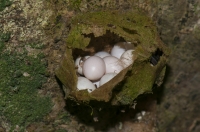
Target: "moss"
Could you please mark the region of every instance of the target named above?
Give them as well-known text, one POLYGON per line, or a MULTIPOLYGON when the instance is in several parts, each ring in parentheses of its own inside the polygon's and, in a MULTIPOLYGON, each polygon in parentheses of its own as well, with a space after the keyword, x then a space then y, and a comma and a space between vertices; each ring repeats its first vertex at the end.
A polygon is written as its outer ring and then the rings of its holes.
POLYGON ((102 35, 106 33, 107 29, 108 30, 117 34, 122 37, 127 39, 127 41, 140 41, 137 43, 141 43, 145 46, 155 45, 157 43, 155 38, 157 34, 156 28, 150 19, 143 14, 142 13, 138 14, 139 11, 135 10, 132 11, 128 12, 107 11, 97 12, 96 12, 81 14, 76 16, 73 20, 72 28, 67 41, 68 45, 68 46, 72 46, 75 48, 80 48, 80 44, 83 47, 89 44, 88 37, 84 37, 84 34, 87 34, 94 33, 94 36, 97 37, 102 35), (76 39, 80 39, 82 41, 80 41, 76 39), (82 43, 80 42, 83 41, 82 43))
POLYGON ((3 33, 5 34, 0 34, 0 52, 2 52, 4 48, 5 44, 4 46, 4 42, 7 42, 10 38, 10 33, 3 33))
POLYGON ((83 0, 69 0, 69 9, 74 10, 81 10, 79 9, 82 1, 83 0))
POLYGON ((69 132, 67 130, 63 129, 59 129, 54 132, 69 132))
POLYGON ((110 10, 106 11, 90 12, 76 15, 73 19, 71 25, 71 29, 68 36, 67 43, 68 49, 67 49, 60 67, 56 72, 56 74, 61 81, 65 86, 65 92, 70 90, 70 94, 66 92, 66 99, 68 95, 74 97, 78 100, 85 101, 95 100, 108 102, 110 101, 114 104, 121 104, 125 105, 129 104, 141 94, 151 92, 154 84, 159 77, 160 74, 166 63, 169 52, 168 48, 163 44, 158 35, 156 28, 154 24, 144 13, 137 9, 132 9, 125 11, 121 11, 117 10, 111 11, 110 10), (75 71, 73 59, 80 55, 80 56, 91 55, 98 51, 104 50, 105 47, 109 45, 111 47, 116 43, 121 41, 130 42, 136 47, 134 52, 137 59, 135 61, 133 66, 125 69, 116 76, 108 83, 93 91, 92 93, 88 94, 87 91, 77 91, 76 85, 77 81, 77 77, 75 71), (154 53, 155 54, 158 49, 162 52, 159 62, 156 66, 151 66, 150 59, 154 53), (65 76, 67 72, 69 76, 65 76))
MULTIPOLYGON (((46 114, 50 112, 52 106, 51 103, 50 97, 46 96, 42 98, 38 93, 38 89, 40 89, 43 83, 47 81, 47 79, 45 76, 46 69, 45 65, 41 61, 42 54, 35 58, 29 56, 25 53, 20 55, 14 52, 10 53, 5 51, 0 53, 0 75, 1 79, 0 88, 0 116, 4 116, 11 125, 12 130, 16 125, 20 126, 22 131, 30 122, 37 121, 43 118, 46 114)), ((9 37, 5 37, 5 34, 1 34, 0 43, 1 50, 3 50, 5 43, 8 39, 4 39, 9 37)))
POLYGON ((44 48, 44 44, 38 43, 32 43, 28 45, 32 46, 30 47, 36 49, 40 49, 44 48))
POLYGON ((92 11, 98 11, 104 9, 115 9, 124 8, 126 9, 130 7, 133 7, 134 4, 138 2, 134 0, 122 0, 124 1, 120 0, 121 1, 117 0, 69 0, 67 1, 68 3, 68 9, 75 11, 85 12, 92 11))
POLYGON ((13 3, 9 0, 0 0, 0 11, 3 11, 6 7, 11 5, 13 3))
POLYGON ((117 97, 121 97, 116 99, 118 100, 114 100, 120 102, 123 104, 128 104, 133 100, 139 95, 145 93, 151 93, 152 91, 152 87, 155 81, 158 76, 157 74, 158 74, 163 71, 162 70, 164 65, 165 64, 161 63, 155 67, 154 67, 150 65, 149 66, 149 62, 145 62, 141 63, 134 63, 133 68, 134 70, 131 71, 131 73, 129 73, 129 77, 126 79, 124 81, 122 86, 120 86, 120 89, 124 89, 119 93, 118 92, 117 97), (137 70, 137 74, 136 72, 137 70), (161 68, 158 68, 159 67, 161 68))

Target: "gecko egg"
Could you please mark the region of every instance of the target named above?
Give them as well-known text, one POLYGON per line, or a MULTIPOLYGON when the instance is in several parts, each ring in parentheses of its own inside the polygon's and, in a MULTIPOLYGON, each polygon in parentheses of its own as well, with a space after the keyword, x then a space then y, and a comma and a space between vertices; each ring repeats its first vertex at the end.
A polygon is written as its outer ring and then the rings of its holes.
POLYGON ((125 47, 124 43, 126 42, 121 42, 116 44, 115 44, 111 51, 111 55, 116 57, 120 59, 121 55, 125 52, 125 47))
POLYGON ((118 74, 116 73, 108 73, 106 74, 100 79, 99 86, 101 86, 109 81, 118 74))
POLYGON ((99 51, 101 52, 97 52, 97 53, 93 55, 98 56, 101 58, 103 58, 107 56, 112 56, 107 52, 103 51, 99 51))
POLYGON ((90 80, 99 80, 104 74, 106 69, 105 64, 102 58, 101 58, 97 56, 92 56, 87 59, 85 61, 83 65, 83 72, 84 76, 90 80))
POLYGON ((83 75, 83 69, 82 71, 83 63, 86 59, 90 57, 91 56, 86 56, 84 57, 78 57, 75 61, 75 67, 77 67, 77 72, 81 75, 83 75))
POLYGON ((91 56, 84 56, 83 61, 84 61, 90 57, 91 56))
POLYGON ((134 61, 134 57, 133 59, 134 55, 133 57, 134 53, 133 55, 134 50, 126 50, 128 51, 124 52, 120 58, 120 59, 123 64, 123 65, 125 68, 132 64, 134 61))
POLYGON ((89 93, 93 91, 94 89, 95 91, 95 87, 93 83, 86 78, 84 77, 78 77, 78 79, 77 86, 78 90, 83 90, 87 89, 89 93))
POLYGON ((105 63, 106 67, 106 73, 119 73, 122 69, 123 71, 123 65, 121 61, 119 61, 121 60, 113 56, 106 56, 108 57, 104 57, 103 59, 105 63))

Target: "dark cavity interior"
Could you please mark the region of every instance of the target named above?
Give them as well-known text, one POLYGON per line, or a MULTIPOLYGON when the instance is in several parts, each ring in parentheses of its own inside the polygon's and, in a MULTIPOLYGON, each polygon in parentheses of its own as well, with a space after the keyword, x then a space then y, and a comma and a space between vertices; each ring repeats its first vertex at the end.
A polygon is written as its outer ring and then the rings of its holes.
POLYGON ((153 66, 157 65, 160 59, 160 56, 164 55, 163 54, 162 50, 158 49, 152 54, 152 56, 150 58, 150 62, 153 66))
POLYGON ((73 54, 72 52, 74 59, 74 61, 77 57, 81 56, 82 57, 88 55, 93 55, 97 52, 101 51, 105 51, 109 53, 110 53, 110 51, 115 44, 119 42, 125 42, 125 40, 121 37, 109 31, 107 31, 106 34, 103 35, 99 37, 94 37, 94 34, 83 35, 86 37, 91 38, 89 45, 84 49, 83 50, 81 49, 76 49, 78 48, 73 49, 73 54))

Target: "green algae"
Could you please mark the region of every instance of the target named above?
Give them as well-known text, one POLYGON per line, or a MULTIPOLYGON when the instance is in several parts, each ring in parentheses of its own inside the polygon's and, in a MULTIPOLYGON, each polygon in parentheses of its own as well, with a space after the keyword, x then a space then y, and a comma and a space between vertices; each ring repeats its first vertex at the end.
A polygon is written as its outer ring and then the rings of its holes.
POLYGON ((137 98, 140 94, 152 92, 152 88, 155 83, 160 83, 156 81, 163 72, 169 53, 169 49, 163 44, 159 37, 157 32, 156 27, 152 21, 142 12, 140 10, 134 9, 135 10, 107 11, 90 12, 76 15, 72 20, 71 25, 71 29, 69 33, 67 41, 66 41, 68 49, 67 49, 60 67, 56 72, 57 76, 65 86, 64 91, 67 91, 66 98, 74 98, 78 101, 88 101, 93 100, 104 101, 106 102, 111 101, 113 105, 121 104, 124 105, 131 104, 133 100, 137 98), (131 42, 135 47, 134 53, 137 58, 132 66, 125 69, 109 82, 89 94, 86 90, 77 91, 76 86, 77 77, 75 72, 74 61, 73 59, 80 55, 91 55, 95 52, 103 50, 103 48, 107 44, 112 46, 116 43, 121 41, 131 42), (149 61, 151 57, 157 50, 163 51, 158 64, 154 66, 151 65, 149 61), (89 52, 88 49, 93 49, 89 52), (67 77, 69 74, 71 78, 67 77))
POLYGON ((1 34, 0 37, 0 76, 1 80, 0 87, 0 117, 4 117, 6 120, 6 122, 10 124, 12 130, 18 125, 21 131, 23 131, 27 125, 31 122, 40 120, 46 115, 50 112, 52 106, 51 102, 50 97, 46 96, 42 96, 38 94, 38 91, 47 80, 45 76, 46 70, 45 64, 41 60, 43 56, 42 54, 38 54, 36 58, 35 57, 27 56, 27 53, 21 54, 14 52, 9 52, 5 50, 5 45, 9 38, 9 34, 1 34))

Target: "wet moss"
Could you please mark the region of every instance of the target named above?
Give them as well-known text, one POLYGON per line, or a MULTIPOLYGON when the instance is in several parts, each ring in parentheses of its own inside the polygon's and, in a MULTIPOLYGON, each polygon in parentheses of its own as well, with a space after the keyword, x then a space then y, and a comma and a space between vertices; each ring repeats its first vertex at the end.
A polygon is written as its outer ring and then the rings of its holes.
POLYGON ((50 97, 46 96, 42 96, 38 94, 38 91, 47 80, 45 76, 46 70, 44 63, 40 62, 43 56, 39 55, 35 58, 27 55, 27 53, 21 54, 14 52, 8 52, 4 50, 6 42, 9 38, 9 34, 1 34, 0 41, 1 52, 0 53, 0 76, 1 80, 0 87, 0 115, 6 118, 7 122, 11 125, 11 130, 18 125, 22 131, 30 122, 37 121, 41 119, 50 112, 52 106, 51 102, 50 97))

